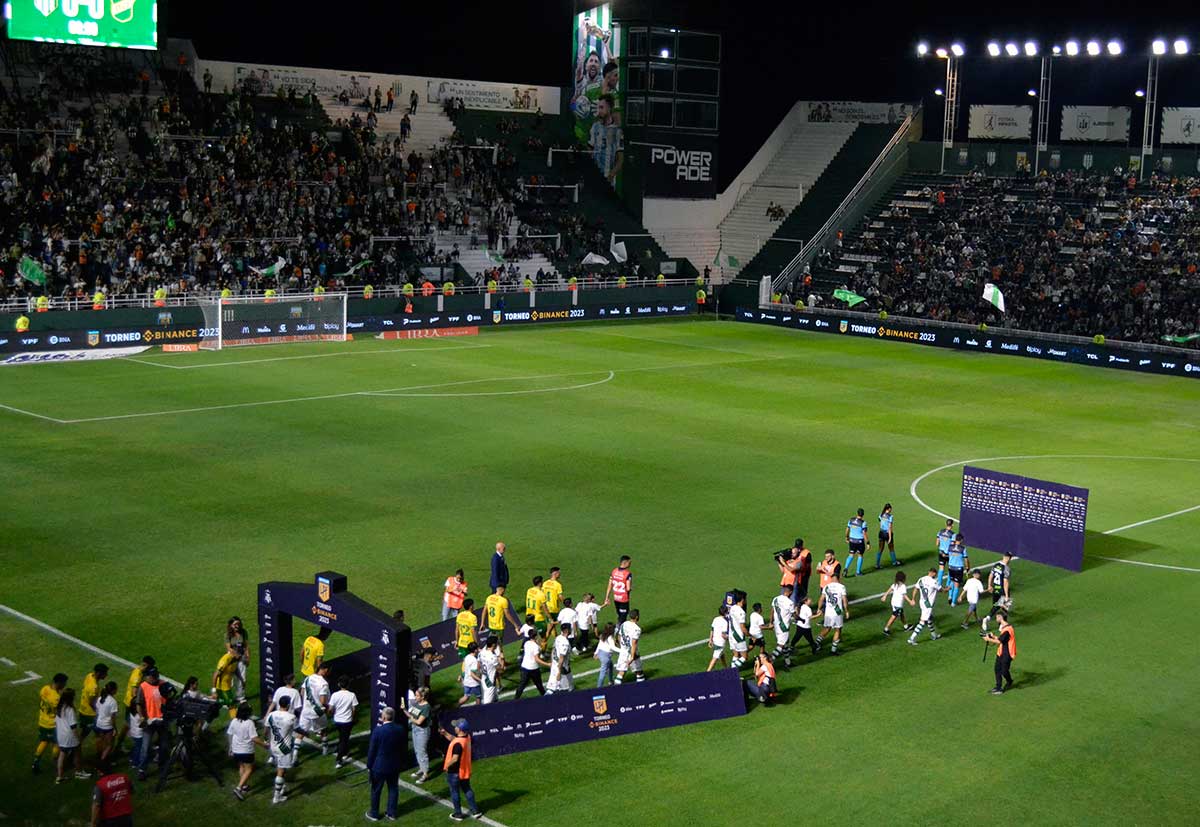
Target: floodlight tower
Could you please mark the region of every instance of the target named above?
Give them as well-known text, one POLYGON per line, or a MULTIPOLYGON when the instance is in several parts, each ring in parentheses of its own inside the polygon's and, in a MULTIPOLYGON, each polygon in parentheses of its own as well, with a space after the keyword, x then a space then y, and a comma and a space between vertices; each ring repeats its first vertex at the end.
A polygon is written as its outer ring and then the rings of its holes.
MULTIPOLYGON (((1168 44, 1165 39, 1158 38, 1152 42, 1148 63, 1147 80, 1144 92, 1144 112, 1142 144, 1139 179, 1144 181, 1147 164, 1147 158, 1152 157, 1155 132, 1155 122, 1157 118, 1157 101, 1160 58, 1168 54, 1168 44)), ((1187 39, 1177 38, 1170 45, 1170 51, 1177 56, 1187 56, 1190 52, 1190 45, 1187 39)))
MULTIPOLYGON (((945 102, 943 116, 942 145, 940 171, 945 173, 945 162, 946 150, 953 148, 954 136, 959 104, 959 64, 966 50, 960 42, 955 41, 948 47, 939 47, 932 51, 936 58, 946 62, 946 78, 943 90, 945 102)), ((917 55, 922 58, 930 55, 930 48, 927 43, 921 42, 917 48, 917 55)))

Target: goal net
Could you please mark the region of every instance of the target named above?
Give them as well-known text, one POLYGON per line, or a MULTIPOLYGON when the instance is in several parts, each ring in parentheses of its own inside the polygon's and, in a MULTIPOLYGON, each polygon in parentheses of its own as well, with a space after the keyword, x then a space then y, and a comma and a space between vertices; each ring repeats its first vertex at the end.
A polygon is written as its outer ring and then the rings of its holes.
POLYGON ((202 304, 206 324, 201 333, 200 349, 205 350, 219 350, 227 347, 317 341, 346 341, 346 294, 327 293, 319 295, 303 295, 264 297, 237 297, 213 300, 202 304))

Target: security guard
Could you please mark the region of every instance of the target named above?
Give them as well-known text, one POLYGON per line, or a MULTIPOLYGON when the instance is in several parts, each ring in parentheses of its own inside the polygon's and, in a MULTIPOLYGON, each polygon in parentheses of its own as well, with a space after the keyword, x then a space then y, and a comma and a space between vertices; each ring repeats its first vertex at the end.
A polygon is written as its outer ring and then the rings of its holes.
POLYGON ((230 288, 226 286, 221 290, 220 295, 220 299, 228 299, 232 297, 232 292, 230 288))
POLYGON ((17 333, 26 333, 29 329, 30 319, 23 311, 16 320, 15 325, 15 329, 17 333))
POLYGON ((324 295, 326 291, 324 286, 319 284, 314 287, 313 291, 314 301, 322 301, 324 295))
POLYGON ((167 292, 164 287, 160 286, 155 290, 153 295, 155 307, 166 307, 167 292))
POLYGON ((372 285, 369 284, 364 286, 363 291, 363 299, 373 299, 374 289, 372 285))
POLYGON ((1013 681, 1011 674, 1011 666, 1017 652, 1014 627, 1008 622, 1008 617, 1006 611, 1000 611, 995 615, 1000 623, 996 634, 987 634, 984 639, 989 643, 997 645, 994 669, 995 675, 995 686, 990 692, 994 695, 1000 695, 1012 687, 1013 681))
POLYGON ((36 299, 36 312, 40 313, 47 312, 50 308, 50 300, 47 296, 43 294, 36 299))
POLYGON ((105 306, 106 297, 102 290, 97 289, 93 297, 93 310, 103 310, 105 306))
POLYGON ((269 303, 273 301, 276 295, 276 290, 272 288, 269 288, 264 291, 264 298, 265 302, 269 303))

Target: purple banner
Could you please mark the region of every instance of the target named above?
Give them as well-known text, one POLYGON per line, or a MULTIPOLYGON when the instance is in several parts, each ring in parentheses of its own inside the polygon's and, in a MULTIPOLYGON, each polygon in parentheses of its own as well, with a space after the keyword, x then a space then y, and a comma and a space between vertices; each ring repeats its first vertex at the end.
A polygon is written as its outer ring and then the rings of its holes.
POLYGON ((962 480, 960 522, 966 546, 1002 553, 1007 552, 1022 558, 1075 571, 1081 571, 1089 490, 1082 488, 964 465, 962 480))
POLYGON ((585 689, 510 702, 443 711, 440 716, 442 726, 448 729, 451 721, 461 716, 471 724, 474 758, 484 758, 555 746, 743 715, 746 711, 741 680, 736 670, 727 670, 667 677, 592 690, 585 689))
MULTIPOLYGON (((456 644, 456 620, 451 618, 412 632, 411 652, 414 658, 420 658, 426 650, 432 650, 434 654, 432 665, 434 673, 461 663, 456 644)), ((500 642, 502 647, 518 640, 517 631, 507 622, 500 642)), ((476 635, 481 648, 490 632, 486 631, 476 635)))

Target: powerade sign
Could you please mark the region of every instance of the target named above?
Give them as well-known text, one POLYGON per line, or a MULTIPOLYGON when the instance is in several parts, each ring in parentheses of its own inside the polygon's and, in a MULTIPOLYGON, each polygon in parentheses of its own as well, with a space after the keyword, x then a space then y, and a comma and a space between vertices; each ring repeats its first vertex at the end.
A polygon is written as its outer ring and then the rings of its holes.
POLYGON ((645 194, 651 197, 709 199, 716 197, 717 159, 717 141, 715 137, 682 133, 658 132, 648 134, 646 146, 638 147, 644 151, 645 162, 645 194))
POLYGON ((877 321, 823 317, 800 311, 769 311, 738 308, 734 317, 739 321, 760 323, 855 337, 906 342, 962 350, 969 350, 1121 369, 1139 372, 1200 378, 1200 354, 1166 354, 1097 345, 1068 344, 1040 338, 1033 334, 1023 336, 997 335, 976 331, 951 330, 907 322, 877 321))
POLYGON ((465 718, 471 726, 473 758, 484 758, 701 722, 744 715, 746 710, 741 681, 737 670, 727 669, 715 672, 690 674, 554 694, 515 702, 446 710, 440 714, 442 726, 449 728, 451 719, 465 718))
POLYGON ((1082 488, 964 465, 962 480, 960 515, 961 530, 968 546, 1008 554, 1074 571, 1082 569, 1089 490, 1082 488))

